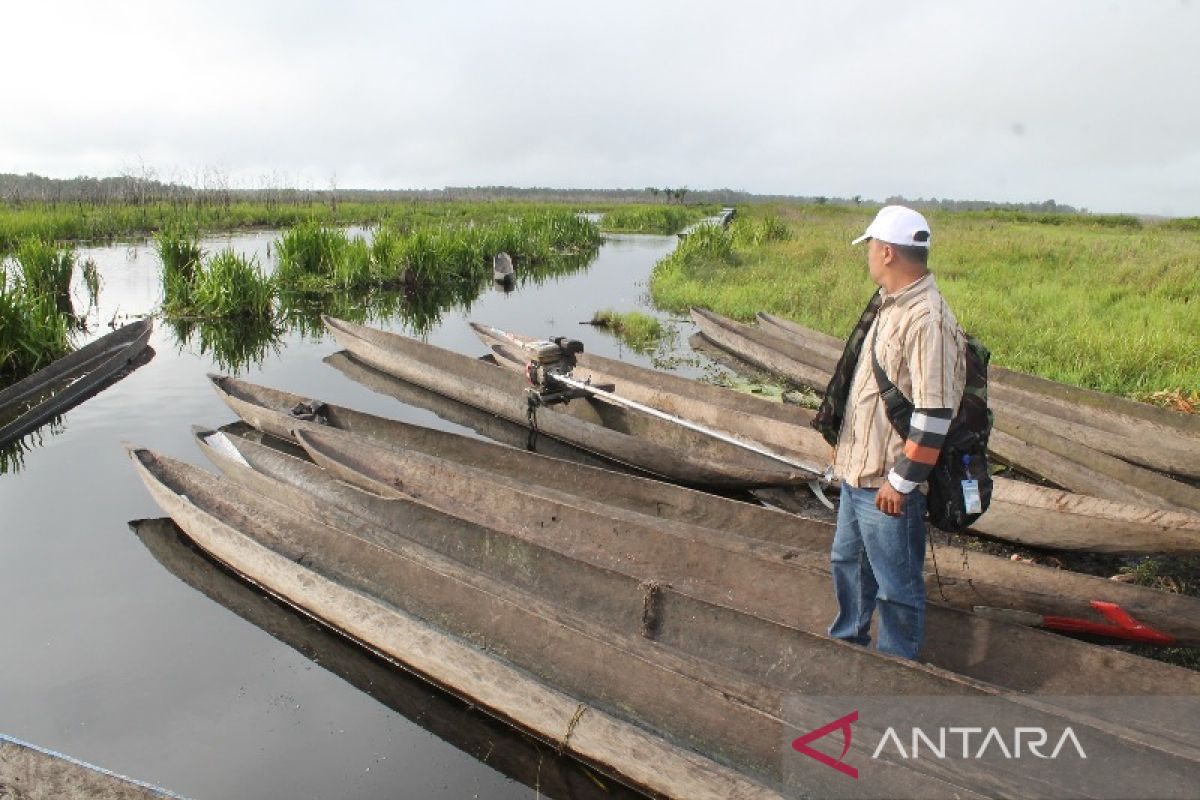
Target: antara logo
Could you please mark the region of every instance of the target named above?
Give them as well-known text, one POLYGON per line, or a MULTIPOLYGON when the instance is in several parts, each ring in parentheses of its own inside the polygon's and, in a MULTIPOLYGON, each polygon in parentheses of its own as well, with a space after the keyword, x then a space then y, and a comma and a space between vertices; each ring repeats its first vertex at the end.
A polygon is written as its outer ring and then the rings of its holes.
MULTIPOLYGON (((871 756, 874 761, 887 752, 893 752, 905 761, 930 757, 941 760, 955 758, 979 760, 991 753, 1010 760, 1023 758, 1025 753, 1041 759, 1057 759, 1068 743, 1081 760, 1088 756, 1071 727, 1065 727, 1049 755, 1044 751, 1051 739, 1049 732, 1043 727, 1015 727, 1007 738, 997 727, 944 726, 935 729, 933 735, 918 727, 912 727, 909 739, 910 746, 907 750, 895 727, 888 726, 871 756), (952 747, 961 742, 961 748, 952 747), (923 756, 922 747, 928 753, 923 756)), ((858 769, 844 761, 852 742, 852 725, 860 719, 858 709, 846 715, 793 740, 793 749, 855 780, 859 777, 858 769), (814 742, 836 731, 842 734, 841 754, 836 758, 809 746, 814 742)))
POLYGON ((793 749, 839 771, 856 780, 858 779, 858 769, 841 761, 850 749, 852 732, 851 725, 859 719, 859 710, 855 710, 844 716, 795 739, 792 743, 793 749), (843 743, 841 755, 836 759, 824 753, 809 747, 808 744, 827 735, 836 730, 841 730, 843 735, 843 743))

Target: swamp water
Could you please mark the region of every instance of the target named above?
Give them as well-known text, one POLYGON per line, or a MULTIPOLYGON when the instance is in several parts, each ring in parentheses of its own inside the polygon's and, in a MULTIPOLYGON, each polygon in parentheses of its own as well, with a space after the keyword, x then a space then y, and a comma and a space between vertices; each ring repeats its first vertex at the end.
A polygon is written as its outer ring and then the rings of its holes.
MULTIPOLYGON (((437 798, 622 797, 626 792, 411 677, 230 578, 159 525, 130 530, 130 520, 162 516, 130 466, 121 443, 132 443, 215 470, 192 444, 191 425, 220 426, 235 419, 211 389, 204 374, 231 371, 258 383, 427 426, 475 434, 436 414, 369 391, 322 361, 338 348, 317 326, 293 319, 291 330, 265 331, 260 342, 230 341, 221 328, 174 326, 158 319, 150 344, 157 353, 150 362, 23 441, 22 453, 0 478, 0 602, 6 610, 0 629, 0 731, 196 798, 437 798)), ((566 335, 581 339, 589 351, 650 364, 603 332, 580 324, 604 307, 624 311, 640 308, 651 267, 674 247, 675 237, 612 236, 585 268, 536 281, 523 281, 509 294, 488 287, 471 302, 413 322, 397 316, 367 323, 411 334, 418 324, 433 344, 473 355, 485 352, 466 324, 468 319, 541 336, 566 335)), ((107 322, 153 312, 161 300, 158 258, 149 244, 80 248, 78 261, 95 260, 102 280, 98 305, 88 312, 93 338, 108 330, 107 322)), ((209 237, 201 243, 207 252, 229 246, 270 268, 275 232, 209 237)), ((690 325, 680 324, 680 345, 690 325)))

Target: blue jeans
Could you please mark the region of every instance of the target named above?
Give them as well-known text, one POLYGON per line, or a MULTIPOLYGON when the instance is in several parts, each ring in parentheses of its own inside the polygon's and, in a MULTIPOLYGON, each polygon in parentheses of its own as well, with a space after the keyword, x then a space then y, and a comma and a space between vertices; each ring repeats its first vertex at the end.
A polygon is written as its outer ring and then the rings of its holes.
POLYGON ((927 498, 917 490, 906 496, 902 516, 889 517, 875 507, 876 490, 856 488, 843 483, 831 558, 835 592, 840 611, 829 629, 830 636, 865 646, 870 644, 871 618, 877 603, 880 611, 878 648, 882 651, 915 660, 923 639, 925 593, 924 564, 926 533, 924 518, 927 498))

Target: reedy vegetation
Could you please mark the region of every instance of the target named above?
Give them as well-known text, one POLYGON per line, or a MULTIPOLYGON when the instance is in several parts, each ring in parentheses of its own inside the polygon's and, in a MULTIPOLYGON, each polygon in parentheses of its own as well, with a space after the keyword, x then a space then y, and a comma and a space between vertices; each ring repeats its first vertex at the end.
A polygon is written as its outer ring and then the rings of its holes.
POLYGON ((655 317, 644 312, 634 311, 622 313, 609 309, 596 311, 590 323, 594 326, 608 330, 628 345, 636 352, 645 353, 653 351, 666 332, 661 322, 655 317))
MULTIPOLYGON (((184 224, 197 232, 229 231, 241 229, 286 228, 310 221, 336 227, 354 225, 387 227, 406 233, 421 227, 492 222, 543 212, 564 212, 581 210, 565 204, 507 201, 463 202, 426 200, 374 202, 341 201, 336 204, 315 200, 302 202, 251 202, 181 204, 166 202, 152 202, 144 204, 94 203, 27 204, 21 205, 0 204, 0 253, 11 251, 20 240, 34 236, 49 241, 103 241, 154 234, 184 224)), ((683 213, 687 218, 679 227, 703 215, 690 208, 634 205, 608 206, 600 204, 593 210, 646 215, 626 231, 670 233, 677 229, 660 221, 683 213)))
POLYGON ((69 350, 71 322, 69 295, 70 282, 74 264, 74 252, 68 248, 61 250, 40 239, 30 239, 19 243, 16 255, 6 261, 0 259, 0 385, 7 384, 43 367, 69 350))
POLYGON ((164 311, 171 317, 273 319, 275 298, 279 297, 279 316, 305 329, 319 330, 319 314, 346 297, 354 297, 353 307, 367 310, 388 308, 404 317, 418 333, 429 329, 447 306, 471 302, 491 275, 492 256, 503 250, 515 257, 521 282, 579 267, 601 242, 597 226, 569 211, 536 209, 516 216, 500 217, 486 213, 482 222, 455 216, 438 224, 421 217, 409 217, 375 230, 370 240, 312 219, 289 228, 275 243, 277 266, 273 275, 267 278, 256 265, 229 251, 207 258, 201 253, 195 227, 172 225, 157 235, 156 244, 163 267, 164 311))
MULTIPOLYGON (((996 212, 932 212, 929 217, 935 234, 930 268, 964 328, 980 337, 992 349, 994 363, 1076 385, 1142 398, 1156 391, 1191 391, 1200 385, 1200 273, 1194 266, 1200 235, 1183 220, 1154 224, 1128 217, 996 212)), ((848 246, 872 218, 875 209, 826 206, 781 206, 743 209, 729 231, 701 231, 683 241, 678 249, 655 267, 650 286, 655 304, 678 312, 697 305, 749 322, 760 309, 840 337, 850 330, 875 287, 867 276, 864 249, 848 246), (774 214, 783 223, 764 222, 774 214)))
POLYGON ((649 205, 615 207, 605 212, 602 219, 601 226, 605 231, 627 233, 647 233, 668 235, 678 232, 688 225, 699 220, 715 210, 689 206, 649 205))

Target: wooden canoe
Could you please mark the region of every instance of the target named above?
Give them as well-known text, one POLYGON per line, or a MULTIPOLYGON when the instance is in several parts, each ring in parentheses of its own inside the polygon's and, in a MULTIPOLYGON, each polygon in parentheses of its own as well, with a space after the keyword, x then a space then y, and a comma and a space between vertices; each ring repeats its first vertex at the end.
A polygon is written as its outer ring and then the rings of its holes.
MULTIPOLYGON (((533 588, 539 593, 605 618, 617 592, 610 571, 566 551, 576 549, 580 536, 554 547, 541 547, 528 538, 461 521, 459 527, 438 526, 427 513, 412 525, 415 504, 385 484, 386 498, 330 479, 316 480, 348 504, 340 511, 322 488, 319 497, 310 493, 314 485, 303 476, 321 471, 306 462, 249 445, 252 466, 218 456, 217 460, 242 484, 282 502, 285 506, 338 529, 357 531, 365 525, 418 541, 495 577, 533 588), (262 464, 254 449, 285 462, 286 487, 255 469, 262 464)), ((759 616, 735 613, 719 601, 703 612, 694 581, 681 588, 666 573, 631 584, 642 599, 631 622, 641 626, 641 635, 678 650, 695 663, 710 660, 729 666, 761 688, 778 687, 807 696, 814 682, 829 681, 825 669, 834 668, 827 659, 815 656, 817 644, 833 642, 816 634, 796 639, 796 628, 772 625, 759 616)), ((1157 691, 1190 692, 1196 674, 1171 667, 1157 677, 1126 672, 1138 659, 1123 663, 1094 646, 1093 681, 1084 680, 1068 665, 1076 662, 1069 648, 1049 681, 1037 684, 1038 706, 1070 715, 1076 704, 1051 696, 1068 687, 1096 694, 1154 691, 1155 680, 1162 681, 1157 691)), ((1124 709, 1093 701, 1086 712, 1090 721, 1126 729, 1121 735, 1153 747, 1200 755, 1188 745, 1187 723, 1164 723, 1161 713, 1136 706, 1124 709)), ((847 678, 866 694, 908 695, 914 676, 906 671, 890 677, 877 676, 879 666, 857 663, 840 665, 854 676, 847 678)), ((1035 662, 1025 658, 1001 673, 1011 684, 1028 682, 1037 675, 1012 676, 1035 662)), ((307 427, 300 435, 354 437, 334 430, 307 427)), ((945 671, 901 661, 904 666, 945 678, 945 671)), ((624 562, 617 571, 638 581, 637 569, 624 562)), ((958 694, 962 687, 951 682, 935 693, 958 694)), ((680 551, 665 555, 664 565, 679 561, 680 551)), ((695 562, 686 545, 682 551, 688 564, 695 562)), ((1160 665, 1147 661, 1154 673, 1160 665)))
POLYGON ((167 790, 117 774, 108 770, 0 733, 0 797, 16 800, 123 800, 163 800, 182 797, 167 790))
MULTIPOLYGON (((928 667, 921 667, 702 603, 668 587, 656 587, 651 606, 654 624, 647 628, 647 588, 624 576, 564 559, 542 561, 541 587, 506 582, 346 515, 343 528, 332 527, 230 481, 144 450, 131 450, 135 466, 153 496, 189 536, 219 560, 322 619, 506 719, 640 789, 678 798, 779 797, 772 787, 785 780, 782 750, 789 728, 782 715, 786 695, 808 694, 813 701, 792 718, 801 725, 824 724, 830 712, 820 699, 838 691, 861 692, 871 687, 918 695, 995 696, 994 690, 928 667), (692 655, 679 646, 733 632, 782 657, 770 681, 753 681, 752 672, 692 655), (777 687, 789 678, 788 693, 777 687)), ((1127 728, 1119 731, 1088 730, 1114 747, 1128 746, 1131 739, 1149 747, 1159 768, 1182 775, 1193 757, 1166 737, 1151 737, 1127 728)), ((945 784, 929 767, 896 761, 867 779, 874 792, 902 785, 906 793, 945 784)), ((970 776, 988 793, 1014 793, 1021 776, 1008 771, 970 776)), ((1047 721, 1057 717, 1014 699, 1012 709, 1047 721)), ((985 794, 962 787, 966 797, 985 794)))
MULTIPOLYGON (((617 462, 688 484, 728 489, 806 484, 815 475, 642 413, 582 398, 563 404, 533 410, 538 435, 548 435, 617 462)), ((360 361, 403 380, 415 383, 445 396, 515 422, 529 422, 531 410, 529 386, 523 377, 479 360, 399 335, 323 316, 326 326, 340 345, 360 361)))
MULTIPOLYGON (((828 447, 818 433, 806 424, 809 415, 798 407, 775 402, 665 372, 643 368, 621 361, 584 352, 576 355, 575 377, 599 385, 614 385, 616 393, 623 397, 752 443, 764 445, 789 456, 811 461, 823 469, 827 460, 828 447)), ((525 346, 534 341, 531 337, 478 323, 469 323, 499 365, 521 373, 529 360, 525 346)))
MULTIPOLYGON (((1200 510, 1200 489, 1122 460, 1065 437, 1069 425, 998 401, 991 403, 996 413, 996 425, 990 445, 992 451, 1000 460, 1075 492, 1117 502, 1191 514, 1200 510)), ((757 367, 806 385, 812 385, 807 376, 815 369, 827 381, 834 363, 825 356, 781 340, 762 331, 699 309, 694 309, 692 315, 705 339, 757 367), (802 358, 810 359, 800 368, 802 358)))
POLYGON ((136 360, 145 349, 152 330, 152 321, 148 318, 124 326, 55 361, 49 365, 0 391, 0 446, 13 441, 92 396, 136 360))
POLYGON ((542 742, 525 735, 473 707, 467 700, 452 695, 406 671, 399 662, 374 651, 369 645, 351 639, 310 616, 305 611, 267 593, 207 556, 168 518, 137 520, 129 524, 138 539, 166 570, 187 585, 292 648, 322 668, 456 748, 507 776, 549 797, 582 800, 632 800, 643 797, 614 782, 599 782, 578 761, 549 754, 542 742))
MULTIPOLYGON (((980 534, 1025 545, 1100 552, 1200 552, 1200 516, 1157 508, 1151 501, 1157 498, 1131 493, 1120 500, 1082 495, 997 477, 992 506, 973 528, 980 534)), ((818 464, 828 459, 828 446, 809 424, 814 413, 798 406, 775 403, 734 391, 581 352, 576 375, 616 386, 617 393, 667 412, 687 417, 748 441, 771 442, 778 450, 818 464)), ((480 325, 474 327, 498 361, 514 369, 523 368, 525 337, 480 325)), ((1161 476, 1154 476, 1181 488, 1190 488, 1161 476)), ((1121 462, 1118 468, 1137 469, 1121 462)), ((1072 469, 1081 469, 1073 462, 1067 462, 1072 469)))
MULTIPOLYGON (((540 456, 487 442, 377 417, 330 404, 322 404, 328 426, 359 434, 388 446, 410 450, 472 468, 519 475, 524 482, 663 519, 695 525, 784 547, 791 561, 826 573, 833 532, 832 525, 659 482, 540 456)), ((970 610, 980 605, 1098 621, 1092 601, 1117 603, 1143 623, 1174 638, 1180 644, 1200 643, 1200 600, 1067 571, 1019 563, 981 553, 965 551, 933 542, 927 558, 927 595, 931 602, 970 610)), ((215 390, 239 417, 259 430, 286 439, 299 422, 287 412, 301 401, 297 396, 231 378, 213 378, 215 390)))
MULTIPOLYGON (((1095 391, 1077 388, 1038 377, 993 366, 989 368, 989 401, 996 413, 997 428, 1016 434, 1009 424, 1019 422, 1027 429, 1034 426, 1056 434, 1074 445, 1077 453, 1081 445, 1104 454, 1159 470, 1195 478, 1200 476, 1200 416, 1183 414, 1095 391)), ((841 345, 833 345, 832 337, 812 332, 770 315, 760 314, 758 331, 765 337, 760 343, 774 343, 793 358, 808 363, 834 365, 841 354, 841 345)), ((1089 464, 1092 458, 1078 455, 1077 459, 1089 464)), ((1200 505, 1188 506, 1200 511, 1200 505)))
MULTIPOLYGON (((630 769, 657 780, 657 786, 638 785, 672 797, 714 796, 740 777, 744 791, 765 789, 756 780, 798 789, 781 769, 781 747, 794 729, 803 732, 828 721, 830 709, 822 699, 845 693, 1000 697, 998 690, 931 667, 895 659, 711 604, 659 582, 647 582, 542 549, 511 551, 461 545, 455 561, 347 512, 338 513, 321 503, 303 503, 304 491, 281 492, 282 503, 145 451, 135 451, 136 464, 156 498, 189 523, 235 521, 242 535, 271 544, 281 568, 307 570, 307 584, 328 595, 330 584, 354 590, 347 599, 381 599, 388 607, 409 611, 485 649, 532 676, 548 691, 565 691, 577 703, 562 746, 578 748, 582 722, 595 712, 637 721, 642 733, 659 731, 689 749, 647 763, 648 753, 629 748, 622 733, 604 736, 625 758, 607 767, 628 779, 630 769), (675 766, 688 755, 710 769, 705 776, 692 764, 675 766), (784 721, 781 710, 789 698, 801 701, 784 721), (304 515, 316 510, 323 522, 304 515), (472 568, 483 555, 484 570, 472 568)), ((1145 727, 1139 719, 1116 722, 1090 713, 1085 717, 1048 699, 1005 695, 997 716, 1007 720, 1035 718, 1082 726, 1102 752, 1118 753, 1135 746, 1175 780, 1183 780, 1200 754, 1169 729, 1145 727)), ((889 761, 884 775, 873 772, 863 785, 870 791, 929 792, 949 779, 966 795, 1016 792, 1027 775, 1001 767, 952 776, 925 764, 889 761)), ((442 673, 490 673, 473 664, 443 659, 435 667, 442 673)), ((521 686, 522 700, 529 700, 532 687, 521 686)), ((425 658, 428 647, 405 655, 425 658)))
MULTIPOLYGON (((594 565, 629 574, 642 582, 664 583, 693 596, 820 636, 836 612, 826 571, 815 567, 804 552, 703 527, 640 514, 507 476, 380 445, 334 429, 306 427, 295 432, 311 457, 338 478, 373 494, 422 503, 442 512, 594 565)), ((1019 626, 981 624, 984 618, 937 605, 927 606, 927 640, 921 658, 942 668, 1018 691, 1045 691, 1046 681, 1079 681, 1072 690, 1113 691, 1127 678, 1146 689, 1156 680, 1175 681, 1179 670, 1170 667, 1154 679, 1142 673, 1146 660, 1132 657, 1124 666, 1130 671, 1123 680, 1106 650, 1019 626), (987 656, 963 659, 961 649, 963 641, 990 640, 995 650, 987 656), (1048 677, 1039 666, 1043 658, 1060 669, 1067 658, 1073 662, 1072 677, 1048 677)), ((712 653, 721 643, 707 642, 705 648, 712 653)), ((386 524, 386 515, 371 519, 373 524, 386 524)))

